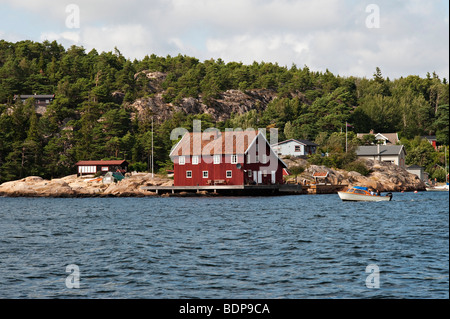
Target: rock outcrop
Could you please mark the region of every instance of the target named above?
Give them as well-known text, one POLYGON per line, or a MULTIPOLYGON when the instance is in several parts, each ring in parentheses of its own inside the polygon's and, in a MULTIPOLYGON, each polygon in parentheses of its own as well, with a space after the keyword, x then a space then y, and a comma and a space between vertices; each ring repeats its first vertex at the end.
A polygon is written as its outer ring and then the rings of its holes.
MULTIPOLYGON (((296 182, 303 184, 308 183, 315 182, 313 175, 316 172, 329 172, 325 182, 333 185, 364 186, 377 189, 381 192, 421 191, 425 190, 425 184, 417 176, 394 164, 369 160, 365 160, 366 167, 371 171, 366 177, 355 171, 348 172, 344 170, 332 169, 324 166, 308 165, 305 160, 284 160, 290 166, 304 166, 306 170, 302 173, 295 177, 296 182)), ((317 180, 317 182, 324 182, 323 180, 317 180)))
POLYGON ((190 97, 182 99, 179 104, 167 103, 164 101, 163 94, 159 92, 150 97, 142 98, 136 100, 128 106, 134 111, 134 116, 141 118, 145 117, 149 114, 154 114, 157 121, 164 121, 171 118, 174 113, 181 112, 188 114, 210 114, 214 120, 219 121, 227 120, 231 114, 243 114, 253 109, 260 110, 264 110, 269 103, 277 97, 276 91, 259 89, 260 90, 252 90, 245 92, 237 90, 230 90, 220 93, 216 99, 212 99, 207 105, 201 96, 197 98, 190 97))
POLYGON ((95 179, 88 179, 80 178, 75 175, 71 175, 60 179, 45 180, 40 177, 32 176, 18 180, 4 183, 0 185, 0 196, 19 197, 95 197, 112 196, 110 197, 148 196, 155 195, 154 193, 142 191, 141 186, 149 186, 153 185, 160 186, 169 186, 173 185, 173 180, 156 176, 152 179, 151 174, 135 174, 116 183, 109 184, 105 184, 95 179))

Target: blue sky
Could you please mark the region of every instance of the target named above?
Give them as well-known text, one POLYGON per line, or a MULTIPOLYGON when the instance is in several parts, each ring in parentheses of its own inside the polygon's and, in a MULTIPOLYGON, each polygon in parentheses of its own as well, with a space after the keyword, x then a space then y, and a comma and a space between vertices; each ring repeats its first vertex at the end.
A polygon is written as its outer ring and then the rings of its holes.
POLYGON ((372 77, 376 67, 380 67, 384 76, 396 78, 413 74, 422 76, 434 71, 442 78, 449 78, 449 0, 260 0, 130 0, 126 1, 110 0, 72 0, 66 1, 44 0, 0 0, 0 8, 2 15, 0 22, 0 38, 8 41, 31 40, 35 41, 56 40, 66 47, 77 45, 85 47, 87 51, 95 48, 99 51, 110 51, 117 47, 126 57, 140 59, 153 53, 164 56, 182 54, 196 57, 201 60, 222 58, 226 62, 234 61, 250 64, 254 61, 274 62, 290 67, 293 63, 300 67, 306 65, 316 72, 328 70, 342 76, 372 77), (69 28, 65 21, 72 16, 65 10, 69 4, 75 4, 79 9, 80 28, 69 28), (375 12, 366 10, 369 4, 375 4, 379 10, 379 24, 377 28, 368 28, 367 21, 375 12))

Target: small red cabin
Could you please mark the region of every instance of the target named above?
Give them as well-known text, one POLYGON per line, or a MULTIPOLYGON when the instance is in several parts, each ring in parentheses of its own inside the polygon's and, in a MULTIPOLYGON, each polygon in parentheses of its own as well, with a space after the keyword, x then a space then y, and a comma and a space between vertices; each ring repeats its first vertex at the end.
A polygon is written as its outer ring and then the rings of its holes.
POLYGON ((253 131, 239 131, 186 133, 171 151, 170 156, 174 164, 174 186, 202 186, 219 185, 284 184, 283 169, 288 166, 275 154, 267 140, 261 132, 253 131))
POLYGON ((80 177, 84 174, 95 174, 98 172, 105 174, 110 171, 111 172, 119 172, 123 173, 127 172, 128 166, 128 162, 125 160, 102 160, 98 161, 80 161, 75 164, 77 167, 77 172, 80 177))

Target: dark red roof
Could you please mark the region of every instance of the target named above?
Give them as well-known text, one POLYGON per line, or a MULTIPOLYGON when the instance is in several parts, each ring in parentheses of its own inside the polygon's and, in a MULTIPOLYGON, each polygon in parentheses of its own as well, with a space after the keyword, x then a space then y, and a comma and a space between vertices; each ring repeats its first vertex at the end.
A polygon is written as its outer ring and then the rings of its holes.
POLYGON ((119 166, 124 164, 128 164, 129 163, 125 160, 102 160, 98 161, 80 161, 75 164, 77 166, 90 166, 88 165, 95 166, 103 166, 101 165, 110 166, 116 165, 119 166))
POLYGON ((244 154, 250 145, 260 132, 252 130, 254 131, 243 131, 219 132, 216 134, 212 133, 186 133, 170 154, 170 156, 208 155, 219 154, 244 154))
POLYGON ((328 177, 328 172, 314 172, 313 175, 313 177, 328 177))

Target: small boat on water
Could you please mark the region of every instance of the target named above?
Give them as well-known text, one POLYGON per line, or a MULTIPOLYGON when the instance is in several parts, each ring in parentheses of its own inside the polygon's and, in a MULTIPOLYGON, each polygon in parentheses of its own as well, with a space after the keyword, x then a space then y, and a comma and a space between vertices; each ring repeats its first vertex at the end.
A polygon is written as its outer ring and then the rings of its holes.
POLYGON ((449 189, 449 184, 447 184, 440 186, 426 187, 426 190, 429 191, 447 191, 448 193, 449 189))
POLYGON ((368 187, 354 186, 349 188, 345 191, 338 192, 339 197, 344 201, 391 201, 392 197, 392 193, 388 193, 383 196, 376 192, 371 192, 368 187))

